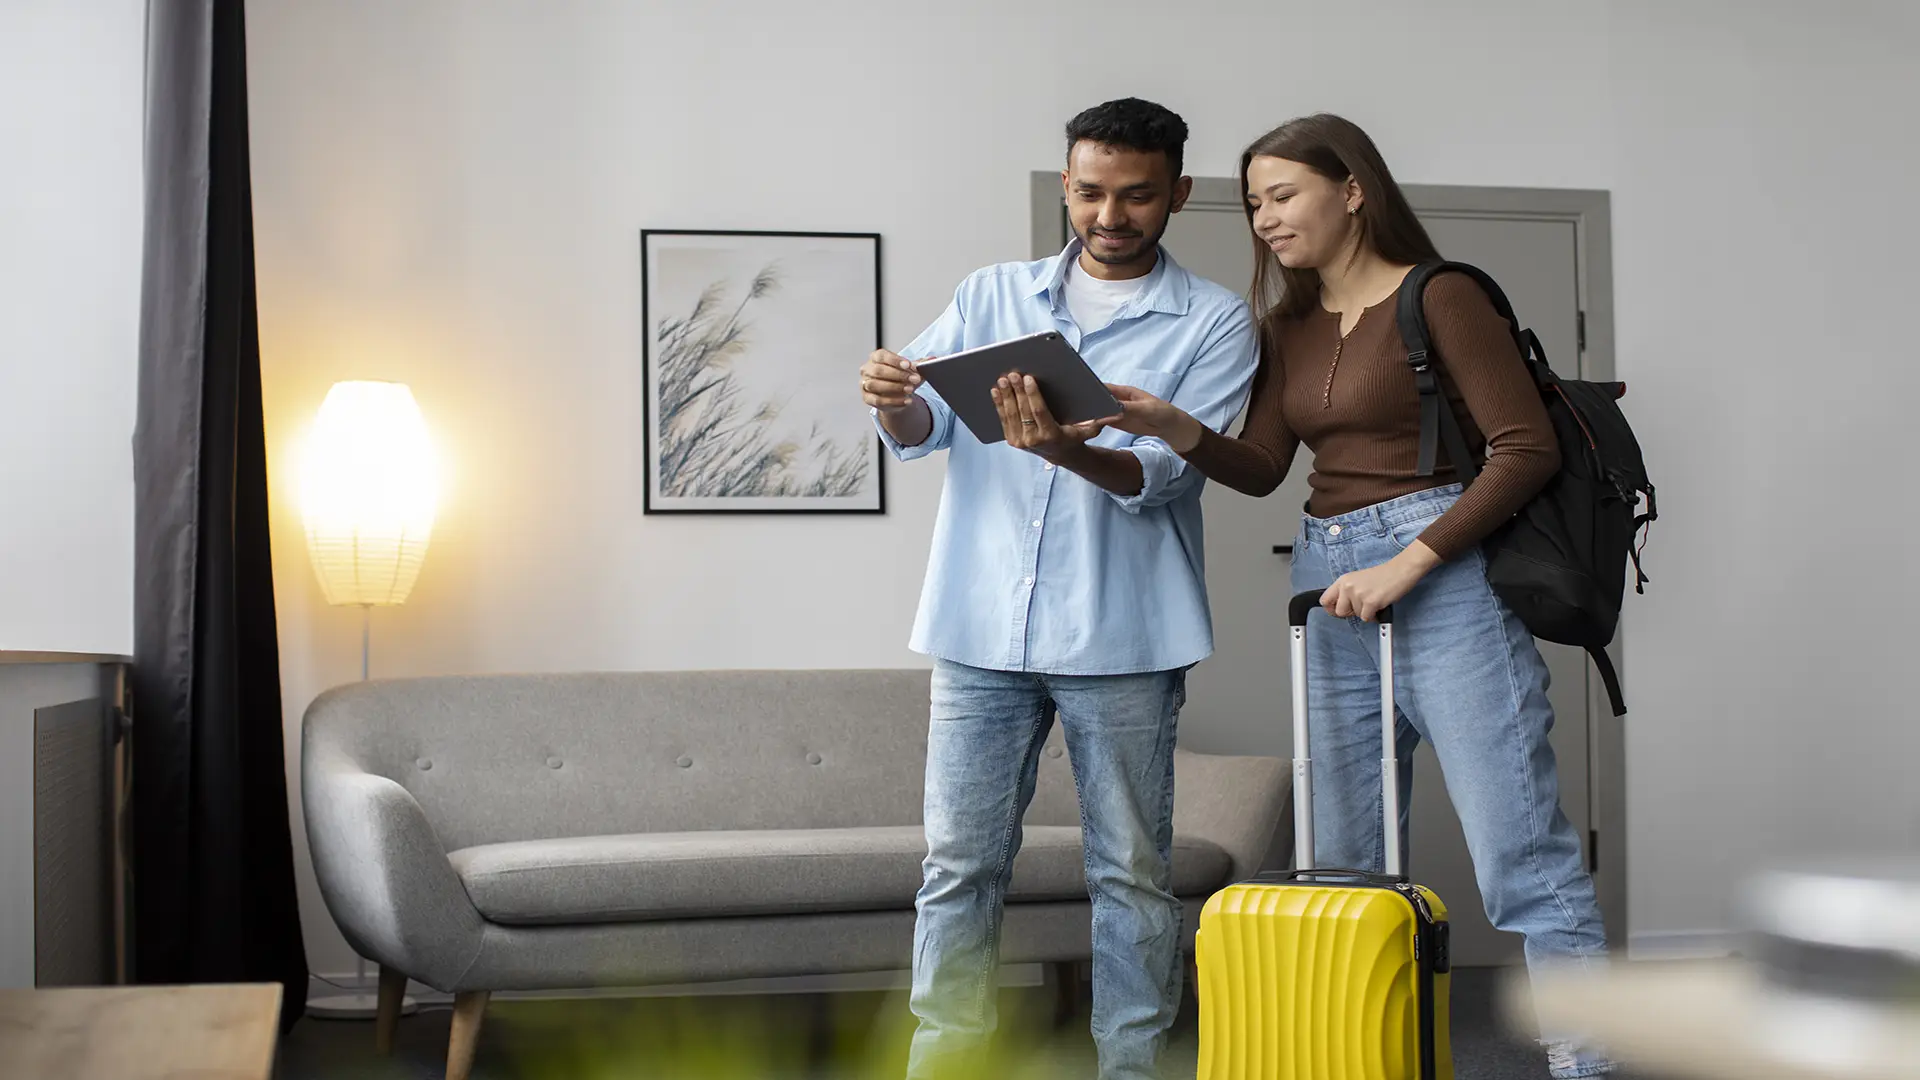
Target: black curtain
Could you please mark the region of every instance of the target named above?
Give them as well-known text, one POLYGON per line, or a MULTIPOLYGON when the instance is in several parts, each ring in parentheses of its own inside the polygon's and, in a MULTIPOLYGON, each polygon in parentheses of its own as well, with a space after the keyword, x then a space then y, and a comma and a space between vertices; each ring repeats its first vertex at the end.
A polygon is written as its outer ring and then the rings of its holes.
POLYGON ((272 586, 251 208, 243 0, 149 0, 148 23, 144 256, 136 434, 136 580, 133 767, 133 978, 140 983, 281 982, 286 988, 283 1030, 303 1013, 308 972, 297 909, 286 780, 275 609, 272 586))

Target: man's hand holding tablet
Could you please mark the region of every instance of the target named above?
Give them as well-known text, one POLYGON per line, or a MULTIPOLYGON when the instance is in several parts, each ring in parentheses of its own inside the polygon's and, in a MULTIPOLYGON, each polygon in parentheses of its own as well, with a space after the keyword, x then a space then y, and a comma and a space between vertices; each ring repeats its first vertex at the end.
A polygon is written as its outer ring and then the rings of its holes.
POLYGON ((1001 377, 990 393, 997 408, 1004 437, 1010 446, 1030 452, 1055 463, 1099 434, 1107 426, 1120 418, 1119 410, 1108 416, 1078 423, 1062 424, 1056 420, 1046 402, 1036 379, 1032 376, 1016 371, 1001 377))

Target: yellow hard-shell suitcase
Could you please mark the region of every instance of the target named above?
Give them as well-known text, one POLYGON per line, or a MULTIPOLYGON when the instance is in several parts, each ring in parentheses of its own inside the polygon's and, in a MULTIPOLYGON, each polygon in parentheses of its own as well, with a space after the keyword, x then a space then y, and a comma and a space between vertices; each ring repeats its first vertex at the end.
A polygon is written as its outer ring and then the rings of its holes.
POLYGON ((1295 595, 1290 604, 1297 870, 1258 875, 1223 889, 1204 906, 1196 936, 1200 1036, 1198 1080, 1452 1080, 1448 1006, 1450 973, 1447 910, 1433 891, 1411 883, 1401 874, 1391 608, 1378 614, 1381 663, 1386 874, 1314 867, 1312 781, 1307 718, 1305 629, 1321 593, 1295 595))

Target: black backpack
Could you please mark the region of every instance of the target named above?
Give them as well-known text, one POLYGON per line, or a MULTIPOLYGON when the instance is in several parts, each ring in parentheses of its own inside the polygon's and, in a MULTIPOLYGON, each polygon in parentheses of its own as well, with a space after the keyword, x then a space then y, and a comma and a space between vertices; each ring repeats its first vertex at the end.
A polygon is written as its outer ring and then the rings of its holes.
POLYGON ((1440 441, 1464 484, 1479 473, 1453 411, 1446 407, 1433 364, 1447 360, 1433 352, 1422 299, 1434 273, 1459 270, 1474 278, 1506 321, 1546 406, 1561 453, 1561 469, 1529 502, 1483 541, 1491 586, 1536 638, 1586 649, 1605 683, 1615 716, 1626 712, 1618 676, 1605 650, 1615 635, 1623 597, 1626 563, 1632 560, 1637 593, 1649 580, 1641 571, 1636 535, 1658 515, 1637 438, 1617 403, 1625 384, 1561 378, 1551 370, 1536 333, 1520 326, 1504 293, 1488 274, 1465 263, 1438 261, 1421 264, 1408 273, 1397 294, 1397 320, 1420 395, 1419 476, 1432 476, 1440 441), (1642 493, 1647 501, 1645 513, 1636 513, 1642 493))

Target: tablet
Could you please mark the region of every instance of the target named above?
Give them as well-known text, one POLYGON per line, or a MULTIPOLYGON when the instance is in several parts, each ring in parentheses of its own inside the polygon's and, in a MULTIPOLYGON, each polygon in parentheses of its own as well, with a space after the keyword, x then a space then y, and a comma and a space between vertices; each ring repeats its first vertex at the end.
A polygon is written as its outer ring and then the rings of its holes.
POLYGON ((1033 377, 1050 412, 1060 424, 1080 423, 1119 415, 1123 408, 1104 383, 1058 331, 1046 331, 918 362, 915 367, 983 444, 1005 441, 1004 429, 991 392, 1001 376, 1015 370, 1033 377))

